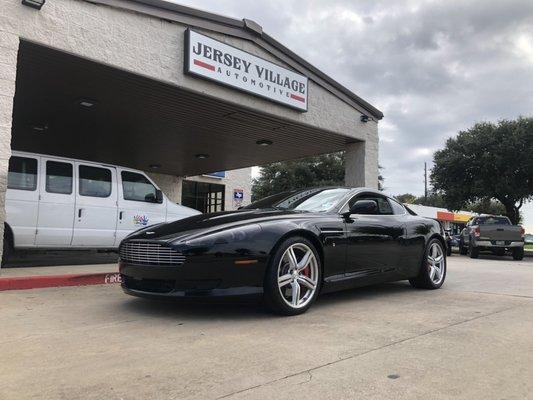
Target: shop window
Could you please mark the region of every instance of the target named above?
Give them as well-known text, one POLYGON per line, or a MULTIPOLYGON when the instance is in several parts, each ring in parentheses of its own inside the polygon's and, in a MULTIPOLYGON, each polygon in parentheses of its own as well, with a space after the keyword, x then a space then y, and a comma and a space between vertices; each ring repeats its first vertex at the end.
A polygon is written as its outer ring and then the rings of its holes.
POLYGON ((73 168, 72 164, 68 163, 52 161, 46 161, 46 192, 52 193, 65 194, 72 194, 73 168))
POLYGON ((37 187, 37 159, 31 158, 12 156, 9 161, 8 176, 8 181, 7 188, 12 189, 34 191, 37 187))
POLYGON ((184 180, 182 187, 182 205, 192 208, 205 213, 224 211, 225 204, 225 185, 207 183, 201 182, 190 181, 184 180))
POLYGON ((79 187, 79 192, 81 196, 102 197, 110 197, 112 187, 111 178, 111 172, 109 169, 89 166, 79 166, 79 174, 80 178, 79 187))

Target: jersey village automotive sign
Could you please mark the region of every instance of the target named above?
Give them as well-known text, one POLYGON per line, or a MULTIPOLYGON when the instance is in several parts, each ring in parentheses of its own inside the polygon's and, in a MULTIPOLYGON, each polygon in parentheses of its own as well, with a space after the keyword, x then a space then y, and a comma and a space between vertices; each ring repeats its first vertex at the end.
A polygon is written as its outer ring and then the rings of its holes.
POLYGON ((308 93, 308 78, 261 58, 188 29, 185 36, 186 43, 185 50, 185 73, 205 78, 285 105, 301 111, 307 111, 308 93))

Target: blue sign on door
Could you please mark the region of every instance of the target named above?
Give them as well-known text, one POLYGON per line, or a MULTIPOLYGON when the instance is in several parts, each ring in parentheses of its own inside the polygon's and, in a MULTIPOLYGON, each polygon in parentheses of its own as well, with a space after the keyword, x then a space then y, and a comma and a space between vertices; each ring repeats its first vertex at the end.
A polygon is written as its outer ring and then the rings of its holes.
POLYGON ((234 194, 233 196, 234 200, 238 201, 242 201, 244 197, 244 194, 242 189, 234 189, 234 194))

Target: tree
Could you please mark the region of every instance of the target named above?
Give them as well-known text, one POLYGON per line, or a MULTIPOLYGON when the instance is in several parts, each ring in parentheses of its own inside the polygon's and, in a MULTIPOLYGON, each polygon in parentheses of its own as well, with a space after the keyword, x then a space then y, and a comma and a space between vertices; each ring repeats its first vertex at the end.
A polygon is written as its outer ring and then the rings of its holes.
POLYGON ((474 212, 479 214, 483 214, 502 215, 506 213, 506 209, 500 202, 496 200, 487 199, 483 199, 467 206, 466 205, 466 210, 474 212))
POLYGON ((417 197, 413 194, 407 193, 395 196, 396 200, 403 203, 412 204, 424 205, 434 207, 445 208, 445 204, 443 199, 441 195, 432 191, 431 191, 426 198, 423 196, 417 197))
POLYGON ((396 200, 402 203, 411 204, 416 204, 417 197, 415 195, 408 193, 403 194, 394 196, 396 200))
POLYGON ((467 204, 496 199, 505 207, 505 213, 515 225, 520 219, 520 209, 525 201, 533 197, 533 118, 519 118, 513 121, 505 120, 494 123, 478 123, 468 130, 459 132, 458 137, 448 139, 445 148, 434 153, 434 167, 431 173, 431 181, 434 188, 441 193, 448 208, 454 210, 466 208, 467 204))
MULTIPOLYGON (((309 187, 326 186, 343 186, 345 175, 345 152, 334 153, 316 156, 296 160, 277 162, 261 167, 261 175, 252 181, 252 200, 255 201, 268 196, 274 194, 284 191, 309 187)), ((378 177, 378 189, 383 190, 384 176, 380 173, 378 177)), ((378 166, 380 172, 384 167, 378 166)))
POLYGON ((331 186, 344 185, 344 178, 345 174, 344 163, 344 152, 339 152, 296 160, 277 162, 268 165, 261 168, 261 176, 253 180, 252 189, 252 198, 254 201, 267 196, 284 191, 309 187, 322 186, 331 186))

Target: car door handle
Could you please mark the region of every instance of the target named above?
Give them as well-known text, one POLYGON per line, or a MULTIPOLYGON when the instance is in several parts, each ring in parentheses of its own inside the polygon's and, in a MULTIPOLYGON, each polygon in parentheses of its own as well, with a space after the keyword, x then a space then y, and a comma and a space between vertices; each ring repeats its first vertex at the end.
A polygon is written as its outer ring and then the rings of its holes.
POLYGON ((82 210, 81 207, 78 211, 78 218, 81 218, 82 214, 82 210))
POLYGON ((120 211, 119 214, 119 220, 122 220, 123 216, 123 211, 120 211))

